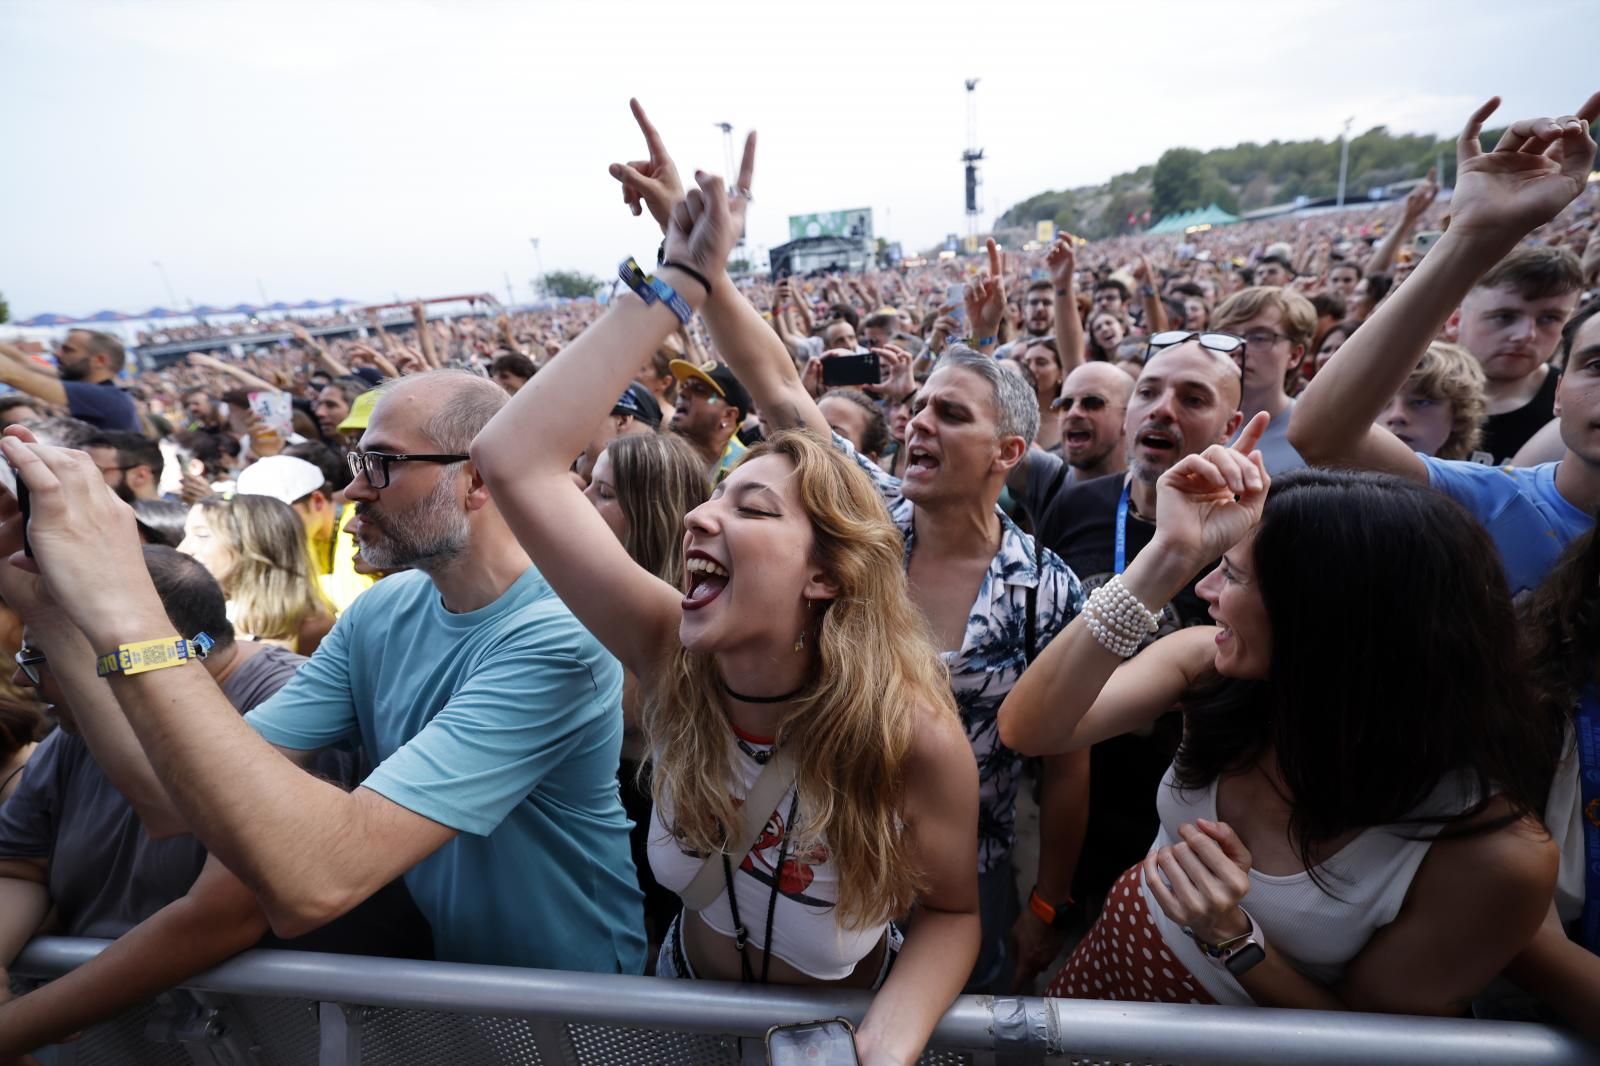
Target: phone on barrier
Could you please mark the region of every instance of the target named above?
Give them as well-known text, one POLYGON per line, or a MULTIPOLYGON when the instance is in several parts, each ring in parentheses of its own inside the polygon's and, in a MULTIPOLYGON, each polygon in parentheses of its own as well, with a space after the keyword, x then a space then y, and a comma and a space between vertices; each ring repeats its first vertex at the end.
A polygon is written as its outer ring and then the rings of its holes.
POLYGON ((852 1025, 842 1017, 823 1021, 772 1027, 766 1035, 769 1066, 860 1066, 854 1043, 852 1025))
POLYGON ((881 384, 881 373, 879 357, 876 353, 869 352, 857 355, 835 356, 824 360, 822 367, 822 384, 829 387, 875 384, 881 384))

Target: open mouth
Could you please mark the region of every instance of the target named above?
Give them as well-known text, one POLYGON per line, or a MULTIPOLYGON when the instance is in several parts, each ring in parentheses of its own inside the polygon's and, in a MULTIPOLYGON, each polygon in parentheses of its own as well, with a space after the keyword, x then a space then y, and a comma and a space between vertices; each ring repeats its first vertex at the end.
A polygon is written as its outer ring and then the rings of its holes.
POLYGON ((908 475, 914 473, 933 473, 941 466, 939 460, 926 450, 917 445, 909 448, 906 471, 908 475))
POLYGON ((1081 429, 1067 429, 1062 437, 1069 448, 1081 448, 1086 447, 1092 442, 1094 435, 1091 430, 1081 429))
POLYGON ((682 601, 682 608, 687 611, 698 610, 708 605, 720 596, 729 583, 730 575, 726 567, 704 552, 692 550, 687 553, 685 566, 688 591, 682 601))
POLYGON ((1136 444, 1140 447, 1152 452, 1163 455, 1174 455, 1178 448, 1177 438, 1169 431, 1159 428, 1148 428, 1141 431, 1136 438, 1136 444))

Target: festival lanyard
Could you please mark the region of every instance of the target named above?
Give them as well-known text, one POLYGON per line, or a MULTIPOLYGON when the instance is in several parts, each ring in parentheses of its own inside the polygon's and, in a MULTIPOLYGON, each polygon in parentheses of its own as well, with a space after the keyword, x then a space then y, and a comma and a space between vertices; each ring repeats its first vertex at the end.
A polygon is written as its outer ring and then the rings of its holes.
POLYGON ((1600 954, 1600 701, 1595 688, 1593 684, 1585 689, 1580 699, 1575 720, 1577 747, 1580 764, 1580 811, 1584 832, 1585 849, 1584 862, 1586 893, 1580 928, 1580 942, 1592 953, 1600 954))
POLYGON ((1116 518, 1114 557, 1114 573, 1119 576, 1125 571, 1126 559, 1127 524, 1130 507, 1131 478, 1125 478, 1118 504, 1116 518))

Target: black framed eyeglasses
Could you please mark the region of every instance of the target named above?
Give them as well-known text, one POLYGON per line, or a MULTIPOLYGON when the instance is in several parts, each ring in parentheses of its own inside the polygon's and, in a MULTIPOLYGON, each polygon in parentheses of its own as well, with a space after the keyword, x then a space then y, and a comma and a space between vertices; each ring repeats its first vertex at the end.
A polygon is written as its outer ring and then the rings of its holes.
POLYGON ((25 645, 14 656, 15 662, 33 686, 37 687, 42 684, 38 667, 47 661, 46 656, 41 652, 25 645))
POLYGON ((395 454, 372 451, 353 451, 346 454, 346 462, 354 478, 364 476, 373 489, 385 489, 390 483, 389 464, 400 462, 418 462, 444 464, 468 461, 471 456, 463 454, 395 454))

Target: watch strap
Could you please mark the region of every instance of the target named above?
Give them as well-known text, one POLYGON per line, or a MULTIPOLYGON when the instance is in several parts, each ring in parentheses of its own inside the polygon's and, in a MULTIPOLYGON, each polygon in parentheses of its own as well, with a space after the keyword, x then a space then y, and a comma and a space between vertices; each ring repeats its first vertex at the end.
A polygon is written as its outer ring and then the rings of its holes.
POLYGON ((1075 902, 1071 896, 1059 906, 1052 904, 1039 895, 1036 887, 1030 891, 1028 902, 1029 910, 1046 925, 1058 929, 1063 928, 1072 920, 1068 908, 1075 902))

